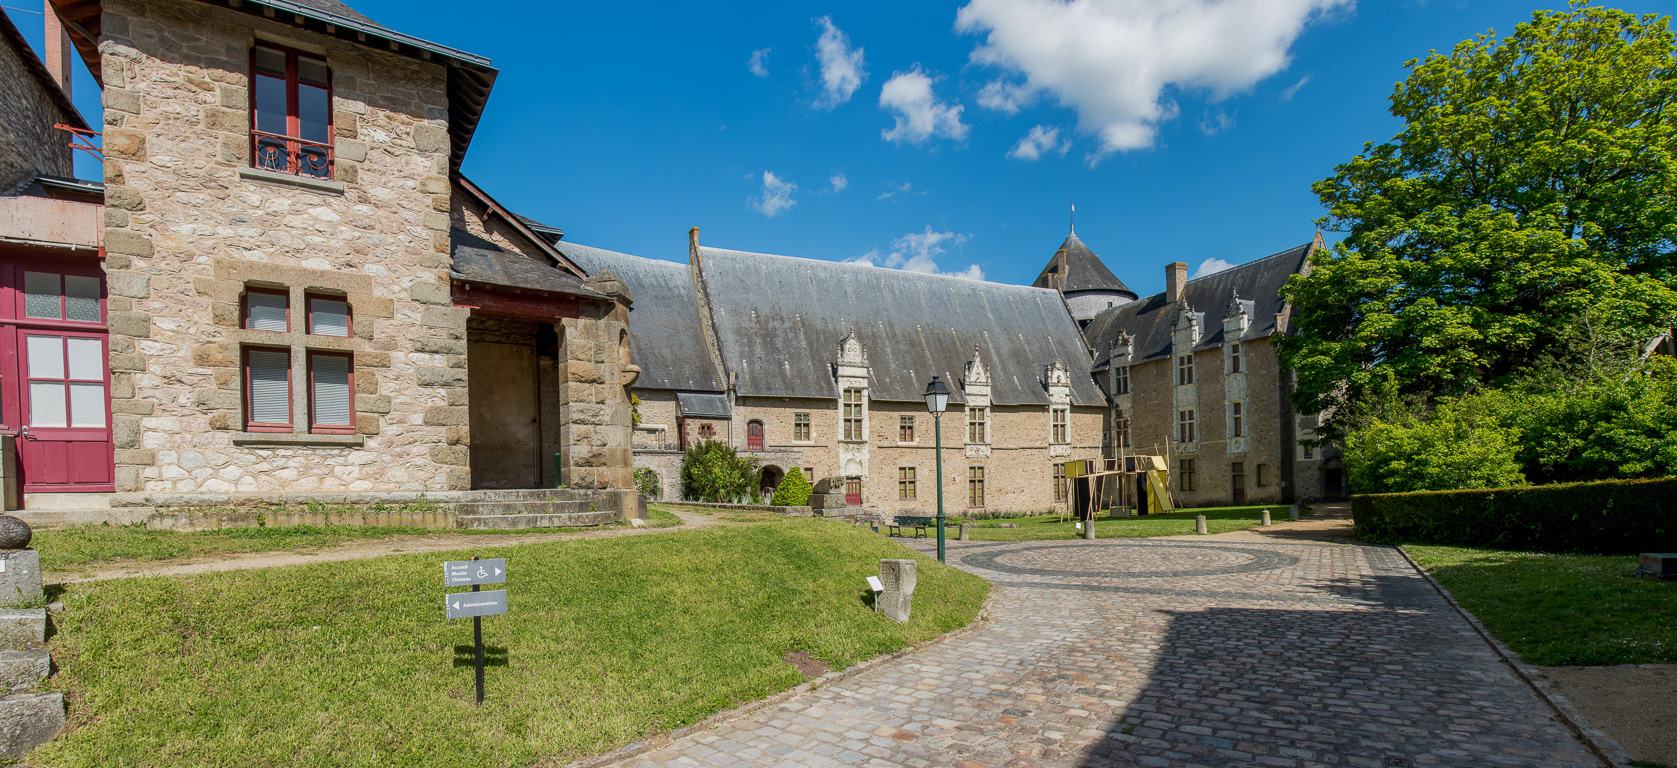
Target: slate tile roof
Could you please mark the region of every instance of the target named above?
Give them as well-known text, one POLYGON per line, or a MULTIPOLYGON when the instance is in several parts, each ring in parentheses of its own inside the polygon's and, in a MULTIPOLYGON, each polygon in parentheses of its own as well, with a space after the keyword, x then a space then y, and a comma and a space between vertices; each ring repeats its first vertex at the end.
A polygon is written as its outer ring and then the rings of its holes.
POLYGON ((490 242, 477 237, 464 229, 452 229, 452 276, 463 280, 506 287, 600 298, 605 296, 583 286, 583 281, 568 273, 523 255, 502 250, 490 242))
POLYGON ((738 393, 748 396, 836 398, 833 366, 841 339, 854 329, 863 344, 872 368, 871 395, 876 400, 918 402, 931 375, 940 375, 952 388, 951 402, 965 402, 958 383, 976 344, 992 373, 992 402, 999 405, 1046 405, 1049 401, 1043 377, 1045 367, 1058 360, 1072 371, 1072 397, 1075 405, 1102 405, 1105 401, 1088 372, 1089 351, 1063 300, 1054 290, 969 280, 851 264, 700 247, 700 272, 713 308, 725 366, 737 374, 738 393))
MULTIPOLYGON (((1306 269, 1313 242, 1186 282, 1183 299, 1199 317, 1203 336, 1198 349, 1220 346, 1225 341, 1222 320, 1232 298, 1237 293, 1246 306, 1250 318, 1248 328, 1241 340, 1263 338, 1276 333, 1276 313, 1282 312, 1285 304, 1279 292, 1290 276, 1306 269)), ((1111 347, 1120 334, 1127 332, 1133 337, 1132 361, 1141 362, 1168 357, 1171 353, 1172 332, 1176 318, 1176 306, 1160 293, 1099 312, 1085 331, 1095 355, 1093 370, 1102 370, 1109 365, 1111 347)))
POLYGON ((1065 273, 1063 279, 1055 273, 1057 259, 1052 257, 1032 285, 1057 288, 1066 294, 1087 291, 1120 292, 1136 298, 1136 294, 1123 283, 1080 238, 1071 233, 1056 252, 1056 258, 1062 250, 1065 254, 1065 273))
POLYGON ((724 381, 709 352, 700 319, 700 307, 691 274, 686 264, 624 254, 558 240, 554 246, 590 274, 608 269, 628 286, 634 297, 630 315, 631 341, 631 361, 643 370, 633 387, 640 389, 724 392, 724 381))

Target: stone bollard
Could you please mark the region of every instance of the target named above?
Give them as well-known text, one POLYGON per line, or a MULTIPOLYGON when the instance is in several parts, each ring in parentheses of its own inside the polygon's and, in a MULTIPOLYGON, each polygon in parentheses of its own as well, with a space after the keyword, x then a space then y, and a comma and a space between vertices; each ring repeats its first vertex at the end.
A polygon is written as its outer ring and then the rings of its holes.
POLYGON ((958 541, 970 541, 968 526, 966 523, 962 523, 959 527, 958 541))
POLYGON ((1289 511, 1290 519, 1295 520, 1300 519, 1300 506, 1296 503, 1290 506, 1289 511))
POLYGON ((1083 538, 1087 540, 1093 540, 1096 538, 1093 519, 1091 518, 1084 521, 1083 527, 1083 538))
POLYGON ((913 594, 917 577, 916 573, 917 563, 911 559, 881 559, 879 569, 879 577, 884 589, 876 597, 876 608, 894 621, 905 624, 910 618, 913 594))
POLYGON ((1272 525, 1270 509, 1263 509, 1261 516, 1261 525, 1266 526, 1272 525))
POLYGON ((1198 534, 1208 534, 1207 521, 1206 517, 1203 515, 1197 515, 1195 525, 1197 535, 1198 534))

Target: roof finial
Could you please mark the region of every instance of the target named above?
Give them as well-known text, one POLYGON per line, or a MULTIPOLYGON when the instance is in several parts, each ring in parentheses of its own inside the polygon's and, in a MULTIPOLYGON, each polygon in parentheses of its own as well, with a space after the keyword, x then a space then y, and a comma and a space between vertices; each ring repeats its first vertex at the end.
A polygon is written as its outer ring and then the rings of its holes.
POLYGON ((1071 201, 1070 210, 1070 235, 1075 236, 1075 196, 1074 194, 1070 196, 1071 201))

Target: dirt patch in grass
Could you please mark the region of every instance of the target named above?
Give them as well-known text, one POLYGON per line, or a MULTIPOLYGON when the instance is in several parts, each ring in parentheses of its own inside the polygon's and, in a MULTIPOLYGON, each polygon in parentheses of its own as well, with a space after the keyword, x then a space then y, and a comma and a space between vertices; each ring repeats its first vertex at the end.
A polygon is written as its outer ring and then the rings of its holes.
POLYGON ((1547 667, 1540 672, 1553 683, 1556 690, 1577 707, 1587 720, 1619 742, 1634 759, 1646 763, 1677 766, 1677 709, 1670 704, 1677 700, 1677 663, 1604 667, 1547 667))
POLYGON ((815 657, 807 651, 794 651, 783 655, 782 660, 798 669, 805 679, 817 677, 831 671, 831 667, 827 662, 815 657))

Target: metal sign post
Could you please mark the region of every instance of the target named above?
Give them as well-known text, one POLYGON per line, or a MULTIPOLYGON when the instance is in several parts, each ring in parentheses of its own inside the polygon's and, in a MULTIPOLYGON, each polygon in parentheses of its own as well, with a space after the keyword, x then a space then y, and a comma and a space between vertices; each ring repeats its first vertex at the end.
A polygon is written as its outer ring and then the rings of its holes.
POLYGON ((469 561, 449 561, 444 563, 445 586, 458 586, 471 585, 472 593, 457 593, 445 595, 445 615, 450 619, 469 617, 473 619, 476 662, 476 704, 481 705, 484 698, 484 647, 482 638, 481 617, 488 615, 502 615, 508 612, 507 592, 503 590, 481 591, 480 585, 488 583, 506 583, 506 559, 480 560, 475 556, 469 561))

